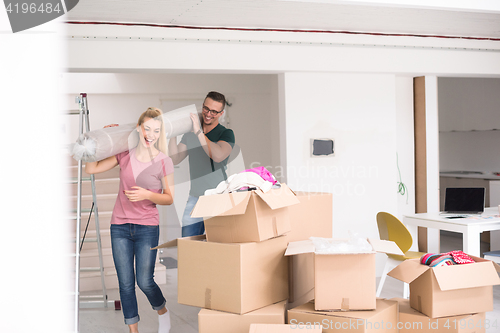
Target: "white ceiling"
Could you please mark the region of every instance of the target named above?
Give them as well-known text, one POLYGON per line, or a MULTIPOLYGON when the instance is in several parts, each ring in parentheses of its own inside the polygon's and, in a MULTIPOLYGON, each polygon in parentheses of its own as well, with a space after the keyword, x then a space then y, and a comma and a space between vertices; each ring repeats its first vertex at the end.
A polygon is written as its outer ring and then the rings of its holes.
MULTIPOLYGON (((67 21, 88 21, 175 25, 195 27, 213 27, 232 28, 339 31, 392 34, 429 35, 500 39, 500 15, 499 4, 490 10, 475 8, 439 8, 417 5, 425 0, 399 0, 399 4, 394 6, 394 0, 304 0, 300 1, 262 0, 80 0, 76 7, 65 15, 67 21), (403 7, 400 3, 412 3, 403 7)), ((464 3, 487 3, 493 0, 471 0, 464 3)), ((434 3, 443 3, 450 0, 434 0, 434 3)), ((451 3, 460 3, 460 0, 455 0, 451 3)))

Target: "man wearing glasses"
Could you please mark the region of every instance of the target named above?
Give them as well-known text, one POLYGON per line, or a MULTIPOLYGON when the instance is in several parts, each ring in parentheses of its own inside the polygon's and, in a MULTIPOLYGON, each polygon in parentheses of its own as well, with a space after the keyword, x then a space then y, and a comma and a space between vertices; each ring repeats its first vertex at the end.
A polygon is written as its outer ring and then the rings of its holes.
POLYGON ((198 122, 199 115, 191 114, 193 125, 193 131, 184 135, 178 145, 176 137, 169 140, 169 154, 175 166, 188 156, 191 185, 188 199, 182 219, 182 237, 204 234, 204 224, 202 218, 191 218, 190 214, 200 196, 204 195, 205 190, 217 187, 219 183, 227 178, 225 170, 228 158, 234 146, 235 140, 233 131, 219 124, 219 119, 224 113, 224 108, 226 104, 225 95, 213 91, 208 93, 203 103, 202 113, 198 122))

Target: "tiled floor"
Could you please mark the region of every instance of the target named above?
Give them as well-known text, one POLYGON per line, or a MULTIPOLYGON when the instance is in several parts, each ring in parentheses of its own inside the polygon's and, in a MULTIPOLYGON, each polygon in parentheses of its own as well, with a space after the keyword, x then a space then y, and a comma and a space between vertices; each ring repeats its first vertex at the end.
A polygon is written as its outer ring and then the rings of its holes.
MULTIPOLYGON (((160 286, 167 300, 169 308, 171 312, 172 326, 171 333, 194 333, 198 332, 197 316, 199 308, 177 304, 177 268, 167 269, 167 284, 160 286)), ((111 308, 106 309, 81 309, 80 314, 80 332, 85 333, 116 333, 120 332, 127 333, 129 328, 123 323, 123 317, 122 313, 111 308)), ((141 319, 139 327, 141 333, 156 333, 158 324, 156 311, 152 310, 147 300, 142 292, 138 291, 139 312, 141 319)), ((486 313, 486 318, 490 320, 490 323, 497 322, 498 328, 490 328, 486 333, 495 333, 500 332, 500 286, 494 286, 494 305, 495 311, 486 313)), ((403 286, 401 282, 389 277, 386 281, 381 297, 389 298, 396 297, 402 297, 403 286)), ((442 233, 441 238, 441 248, 442 252, 460 249, 462 242, 460 237, 452 233, 442 233)), ((118 292, 116 289, 108 290, 110 299, 119 299, 118 292)), ((161 256, 168 257, 166 256, 176 257, 175 250, 165 250, 161 256)), ((482 244, 482 251, 486 251, 486 244, 482 244)))

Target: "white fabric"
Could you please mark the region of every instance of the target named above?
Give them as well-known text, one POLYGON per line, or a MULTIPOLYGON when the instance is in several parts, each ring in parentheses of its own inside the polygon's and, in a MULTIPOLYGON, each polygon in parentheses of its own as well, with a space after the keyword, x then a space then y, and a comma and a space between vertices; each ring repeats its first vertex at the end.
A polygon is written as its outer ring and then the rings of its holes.
POLYGON ((260 176, 253 172, 243 172, 231 175, 227 180, 219 183, 217 187, 213 189, 209 189, 205 191, 205 195, 211 195, 227 193, 232 192, 245 187, 255 187, 260 189, 265 193, 271 189, 273 185, 271 182, 265 180, 260 176))

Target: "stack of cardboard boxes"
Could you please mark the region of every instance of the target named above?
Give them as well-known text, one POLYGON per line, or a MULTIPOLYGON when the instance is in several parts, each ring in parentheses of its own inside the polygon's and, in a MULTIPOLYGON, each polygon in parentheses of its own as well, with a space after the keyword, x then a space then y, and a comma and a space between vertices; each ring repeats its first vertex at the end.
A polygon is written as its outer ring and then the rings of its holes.
MULTIPOLYGON (((460 320, 472 321, 485 327, 484 312, 493 310, 492 285, 500 283, 496 270, 500 271, 499 266, 478 257, 475 264, 444 267, 440 270, 409 261, 404 262, 389 274, 410 284, 410 300, 398 299, 376 299, 375 252, 402 254, 396 243, 370 239, 373 250, 365 253, 316 254, 310 237, 332 237, 332 194, 293 192, 284 183, 282 188, 264 193, 259 190, 201 197, 191 216, 205 218, 206 235, 182 238, 163 244, 158 247, 178 246, 178 303, 203 308, 198 315, 200 333, 248 333, 252 324, 290 324, 286 329, 321 326, 324 333, 337 331, 350 332, 439 332, 434 326, 460 327, 460 320), (409 330, 417 321, 422 322, 423 330, 409 330), (432 320, 439 317, 449 318, 436 324, 432 320), (443 271, 449 267, 455 271, 443 271), (284 317, 287 308, 288 320, 284 317)), ((485 332, 480 329, 469 331, 447 329, 441 332, 485 332)), ((255 333, 266 327, 253 326, 255 333)))
POLYGON ((199 312, 199 333, 218 332, 247 333, 251 323, 285 324, 286 301, 288 297, 288 258, 283 256, 289 241, 286 233, 291 231, 289 207, 301 203, 295 194, 284 183, 281 188, 264 193, 259 190, 200 197, 193 211, 192 217, 205 217, 206 236, 182 238, 160 245, 159 247, 178 246, 178 303, 204 308, 199 312))

